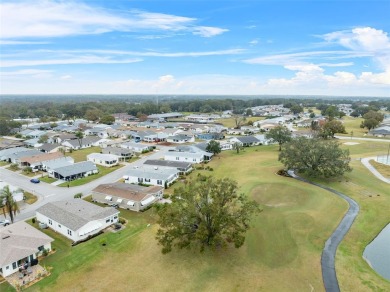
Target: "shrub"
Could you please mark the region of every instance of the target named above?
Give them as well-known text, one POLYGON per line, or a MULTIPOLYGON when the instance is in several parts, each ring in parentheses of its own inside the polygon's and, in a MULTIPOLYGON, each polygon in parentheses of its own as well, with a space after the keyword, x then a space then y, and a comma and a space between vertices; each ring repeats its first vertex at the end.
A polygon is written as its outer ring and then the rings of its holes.
POLYGON ((120 217, 118 221, 119 223, 123 225, 124 223, 125 225, 126 221, 124 218, 120 217))
POLYGON ((32 218, 32 223, 35 224, 36 223, 36 219, 34 218, 32 218))
POLYGON ((49 249, 43 249, 42 254, 43 256, 47 256, 49 251, 47 250, 49 249))
POLYGON ((75 200, 76 199, 79 198, 81 199, 83 194, 82 193, 78 193, 74 195, 75 200))
POLYGON ((30 167, 25 167, 23 170, 24 173, 28 174, 32 173, 32 168, 30 167))
POLYGON ((9 167, 10 170, 19 170, 19 168, 18 164, 14 163, 12 163, 9 167))

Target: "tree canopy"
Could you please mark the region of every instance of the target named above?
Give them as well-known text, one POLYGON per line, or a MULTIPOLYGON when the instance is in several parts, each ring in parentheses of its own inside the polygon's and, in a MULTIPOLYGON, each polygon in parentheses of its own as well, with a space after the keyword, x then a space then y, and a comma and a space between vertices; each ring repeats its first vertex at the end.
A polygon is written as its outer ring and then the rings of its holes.
POLYGON ((214 154, 215 155, 219 154, 220 152, 221 154, 221 147, 220 143, 214 140, 212 140, 207 144, 206 151, 214 154))
POLYGON ((18 211, 18 213, 20 212, 19 208, 18 203, 14 200, 12 192, 10 190, 8 185, 7 185, 1 190, 0 195, 0 202, 1 206, 3 209, 3 215, 6 216, 6 213, 4 212, 4 208, 6 208, 10 217, 12 224, 14 221, 14 217, 18 211))
POLYGON ((371 110, 369 111, 363 115, 364 120, 362 122, 360 127, 362 128, 366 128, 369 130, 370 130, 376 127, 383 121, 384 117, 384 115, 378 112, 371 110))
POLYGON ((320 129, 320 131, 319 136, 326 139, 329 138, 334 138, 334 135, 337 133, 341 133, 345 134, 346 132, 345 127, 342 122, 334 119, 330 121, 327 121, 320 129))
POLYGON ((268 131, 270 132, 266 133, 266 138, 272 140, 270 141, 277 142, 279 145, 279 151, 281 151, 281 145, 291 140, 292 135, 290 131, 285 127, 280 125, 268 131))
POLYGON ((236 182, 228 178, 220 179, 216 179, 199 175, 194 181, 187 182, 184 186, 175 189, 173 195, 171 196, 172 204, 156 205, 157 212, 159 216, 158 223, 160 226, 156 238, 162 247, 162 252, 167 253, 171 251, 173 247, 182 248, 199 248, 201 252, 206 248, 217 248, 232 244, 237 248, 241 247, 245 240, 245 233, 249 228, 251 217, 260 211, 257 202, 248 200, 243 194, 239 194, 236 182))
POLYGON ((340 149, 338 142, 333 140, 309 139, 302 137, 291 140, 288 144, 287 142, 279 155, 279 160, 284 164, 287 169, 293 169, 313 177, 336 177, 352 170, 349 165, 350 160, 349 151, 340 149))

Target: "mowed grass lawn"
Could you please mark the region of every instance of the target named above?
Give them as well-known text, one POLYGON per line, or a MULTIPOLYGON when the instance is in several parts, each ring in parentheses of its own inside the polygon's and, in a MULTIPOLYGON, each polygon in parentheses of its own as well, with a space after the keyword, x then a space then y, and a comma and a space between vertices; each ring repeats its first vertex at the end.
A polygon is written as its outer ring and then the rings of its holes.
POLYGON ((388 178, 390 178, 390 165, 382 164, 384 163, 379 163, 373 160, 370 160, 370 164, 375 167, 375 169, 385 177, 388 178))
POLYGON ((246 242, 241 249, 230 248, 213 252, 207 251, 201 254, 196 251, 186 250, 176 250, 166 255, 161 255, 161 247, 156 244, 155 237, 157 228, 153 210, 138 214, 122 211, 122 216, 129 220, 129 225, 119 233, 108 233, 72 248, 68 242, 52 233, 56 240, 53 245, 58 251, 44 260, 42 264, 52 268, 52 275, 35 285, 29 290, 58 291, 103 291, 107 290, 120 291, 177 291, 199 290, 226 291, 251 291, 255 290, 276 291, 323 291, 320 263, 321 251, 325 241, 337 225, 347 209, 347 204, 331 194, 315 187, 291 179, 278 176, 274 173, 282 167, 276 159, 278 152, 276 146, 259 146, 237 154, 232 151, 223 153, 209 164, 215 171, 201 171, 220 177, 230 177, 238 181, 241 191, 261 204, 264 211, 253 220, 253 228, 248 232, 246 242), (102 237, 107 237, 108 245, 102 248, 99 243, 102 237))
MULTIPOLYGON (((215 121, 219 123, 220 123, 224 126, 229 128, 233 128, 237 126, 236 125, 234 118, 222 118, 224 119, 219 119, 215 121)), ((266 119, 263 117, 247 117, 246 120, 241 124, 246 124, 250 121, 254 122, 257 121, 266 119)))
POLYGON ((71 153, 69 152, 66 153, 66 156, 69 156, 73 158, 76 164, 76 162, 86 161, 87 159, 87 155, 93 153, 101 153, 101 148, 99 147, 89 147, 91 148, 87 148, 78 150, 73 150, 71 153))

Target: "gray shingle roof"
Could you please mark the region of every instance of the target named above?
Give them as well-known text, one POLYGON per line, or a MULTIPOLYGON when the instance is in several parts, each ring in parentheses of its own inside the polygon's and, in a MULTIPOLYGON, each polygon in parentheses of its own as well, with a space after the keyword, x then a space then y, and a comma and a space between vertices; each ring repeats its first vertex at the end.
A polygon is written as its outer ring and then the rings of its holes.
POLYGON ((149 165, 162 166, 166 167, 179 168, 186 168, 191 167, 192 164, 188 162, 175 161, 159 160, 146 160, 144 163, 144 164, 149 165))
POLYGON ((174 175, 178 174, 178 170, 171 168, 160 169, 156 170, 151 168, 141 168, 139 169, 132 169, 127 172, 126 175, 129 176, 141 178, 153 179, 162 180, 167 180, 174 175))
POLYGON ((241 136, 243 137, 239 136, 241 137, 234 137, 237 139, 241 142, 244 143, 256 143, 261 142, 258 139, 252 136, 241 136))
POLYGON ((64 177, 68 177, 69 176, 87 172, 90 171, 97 170, 96 166, 93 162, 89 161, 83 161, 85 162, 81 162, 66 166, 61 167, 54 169, 54 171, 64 177))
POLYGON ((0 267, 10 264, 14 262, 22 259, 34 253, 38 252, 38 247, 44 245, 53 241, 53 239, 35 228, 28 224, 23 221, 21 221, 0 229, 0 267))
POLYGON ((100 219, 104 219, 108 217, 120 213, 115 208, 109 207, 100 207, 94 204, 85 201, 81 199, 73 199, 73 200, 50 202, 39 208, 35 211, 61 224, 74 231, 76 231, 82 227, 86 224, 91 221, 100 219))

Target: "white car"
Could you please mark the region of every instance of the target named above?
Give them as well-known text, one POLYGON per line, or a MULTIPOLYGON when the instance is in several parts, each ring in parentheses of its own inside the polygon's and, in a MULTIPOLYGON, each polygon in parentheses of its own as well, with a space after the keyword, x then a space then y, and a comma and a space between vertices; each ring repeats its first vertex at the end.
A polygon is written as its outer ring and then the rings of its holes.
POLYGON ((0 226, 6 226, 10 224, 10 221, 6 219, 2 219, 4 220, 0 220, 0 226))

